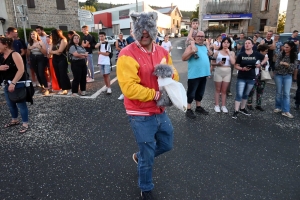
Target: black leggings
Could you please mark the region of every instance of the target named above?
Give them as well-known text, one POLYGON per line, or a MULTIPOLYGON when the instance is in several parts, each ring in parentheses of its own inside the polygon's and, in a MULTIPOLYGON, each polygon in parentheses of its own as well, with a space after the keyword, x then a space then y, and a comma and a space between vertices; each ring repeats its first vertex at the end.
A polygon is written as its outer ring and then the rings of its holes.
POLYGON ((44 70, 45 68, 44 55, 37 55, 31 54, 30 57, 30 64, 31 66, 34 70, 37 76, 38 82, 39 80, 40 85, 44 86, 46 89, 48 86, 47 79, 46 79, 44 70))
POLYGON ((61 56, 54 55, 52 61, 55 72, 59 86, 62 90, 67 90, 71 89, 71 85, 70 80, 68 76, 68 65, 66 57, 63 55, 59 55, 61 56))
POLYGON ((73 75, 74 78, 72 82, 72 93, 78 93, 78 87, 80 84, 80 90, 82 91, 86 91, 86 81, 87 67, 85 59, 81 59, 79 60, 75 60, 71 62, 71 68, 73 75))

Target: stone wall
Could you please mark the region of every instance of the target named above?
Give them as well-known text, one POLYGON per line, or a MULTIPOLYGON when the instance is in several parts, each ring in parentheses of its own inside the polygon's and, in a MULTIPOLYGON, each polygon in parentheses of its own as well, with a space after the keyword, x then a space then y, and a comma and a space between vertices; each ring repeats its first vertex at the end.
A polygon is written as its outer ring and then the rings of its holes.
MULTIPOLYGON (((33 26, 39 25, 45 27, 50 27, 59 28, 59 26, 67 26, 67 30, 77 30, 77 31, 81 30, 80 25, 78 18, 78 0, 60 0, 65 2, 65 10, 58 10, 57 7, 56 0, 35 0, 35 8, 28 8, 27 11, 28 20, 25 27, 30 28, 33 26)), ((6 2, 7 11, 8 15, 7 25, 16 27, 15 17, 13 4, 13 0, 5 0, 6 2)), ((16 5, 20 5, 25 1, 21 0, 14 0, 16 5)), ((18 26, 21 28, 22 24, 18 18, 18 26)), ((16 9, 17 15, 19 15, 17 10, 16 9)))
POLYGON ((260 19, 267 19, 267 23, 266 26, 268 26, 277 27, 278 17, 279 12, 280 0, 270 0, 269 9, 268 11, 261 11, 261 0, 251 0, 251 10, 250 12, 252 13, 253 17, 250 21, 250 23, 249 25, 254 27, 254 31, 258 31, 260 26, 260 19))
POLYGON ((290 33, 294 31, 294 30, 298 30, 299 32, 300 26, 300 0, 289 0, 288 3, 286 19, 286 23, 285 25, 284 32, 290 33))

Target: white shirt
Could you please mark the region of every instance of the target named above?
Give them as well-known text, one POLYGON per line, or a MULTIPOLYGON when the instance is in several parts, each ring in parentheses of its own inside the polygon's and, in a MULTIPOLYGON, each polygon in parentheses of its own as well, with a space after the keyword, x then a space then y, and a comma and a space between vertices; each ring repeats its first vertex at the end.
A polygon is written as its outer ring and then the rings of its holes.
POLYGON ((298 59, 300 62, 300 51, 298 54, 298 59))
MULTIPOLYGON (((110 65, 110 60, 109 56, 105 56, 101 54, 99 54, 98 60, 98 64, 103 65, 110 65)), ((111 52, 111 49, 110 44, 107 44, 107 49, 105 49, 105 43, 104 43, 102 44, 101 44, 100 48, 100 52, 111 52)))
MULTIPOLYGON (((221 43, 222 42, 215 41, 214 44, 215 45, 218 47, 220 47, 221 43)), ((219 50, 215 50, 214 48, 214 53, 218 51, 219 50)))
POLYGON ((172 47, 171 42, 169 41, 167 42, 163 41, 161 45, 164 49, 170 53, 170 57, 171 56, 171 52, 169 52, 171 47, 172 47))

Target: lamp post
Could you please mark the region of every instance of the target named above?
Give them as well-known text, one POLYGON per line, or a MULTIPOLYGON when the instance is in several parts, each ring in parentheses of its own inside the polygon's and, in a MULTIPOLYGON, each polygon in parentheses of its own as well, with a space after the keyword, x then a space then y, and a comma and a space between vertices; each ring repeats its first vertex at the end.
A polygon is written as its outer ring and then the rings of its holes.
POLYGON ((203 16, 203 0, 199 0, 199 25, 201 32, 202 30, 202 22, 203 18, 202 20, 203 16), (201 10, 200 8, 201 5, 201 10))
POLYGON ((136 12, 138 12, 138 0, 136 0, 136 12))
POLYGON ((26 44, 27 42, 26 28, 25 25, 27 18, 25 11, 25 7, 28 5, 18 5, 17 7, 19 12, 21 16, 20 15, 20 19, 22 23, 24 34, 24 38, 26 44))

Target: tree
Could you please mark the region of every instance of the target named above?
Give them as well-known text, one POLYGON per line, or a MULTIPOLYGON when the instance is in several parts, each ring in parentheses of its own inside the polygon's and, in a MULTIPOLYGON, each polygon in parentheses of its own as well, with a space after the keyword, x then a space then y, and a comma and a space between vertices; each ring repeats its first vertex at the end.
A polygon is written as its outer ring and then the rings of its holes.
POLYGON ((281 13, 280 13, 278 17, 278 21, 277 30, 278 33, 282 33, 284 32, 284 28, 286 19, 286 13, 285 11, 281 13))
POLYGON ((96 5, 97 1, 98 0, 87 0, 85 3, 85 5, 94 6, 96 5))
POLYGON ((96 12, 96 10, 94 6, 84 5, 82 8, 82 9, 87 10, 89 10, 91 12, 96 12))
POLYGON ((199 16, 199 4, 196 5, 196 10, 192 12, 192 14, 190 18, 191 20, 195 18, 198 18, 199 16))

